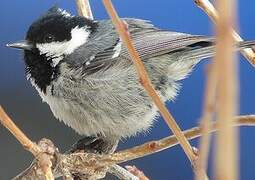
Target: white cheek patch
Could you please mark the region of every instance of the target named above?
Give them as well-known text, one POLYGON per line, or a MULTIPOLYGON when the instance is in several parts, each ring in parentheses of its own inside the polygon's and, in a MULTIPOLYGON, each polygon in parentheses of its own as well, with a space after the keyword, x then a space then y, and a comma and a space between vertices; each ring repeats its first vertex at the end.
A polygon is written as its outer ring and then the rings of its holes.
POLYGON ((112 58, 116 58, 117 57, 120 55, 122 42, 120 40, 114 48, 115 53, 113 54, 112 58))
POLYGON ((36 47, 39 49, 40 53, 40 54, 44 54, 48 57, 53 60, 53 64, 57 65, 64 55, 66 55, 70 54, 76 49, 80 46, 84 44, 87 40, 90 34, 90 33, 85 27, 81 28, 78 27, 78 26, 71 30, 71 38, 69 41, 57 42, 46 43, 36 44, 36 47))

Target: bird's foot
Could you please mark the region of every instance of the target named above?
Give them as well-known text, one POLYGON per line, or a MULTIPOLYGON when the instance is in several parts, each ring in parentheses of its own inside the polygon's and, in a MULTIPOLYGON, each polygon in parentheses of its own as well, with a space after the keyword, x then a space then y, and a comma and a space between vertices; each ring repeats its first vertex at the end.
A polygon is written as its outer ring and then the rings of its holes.
MULTIPOLYGON (((102 154, 108 154, 113 153, 116 149, 118 144, 118 140, 114 140, 111 138, 102 137, 98 136, 87 136, 89 137, 85 137, 76 142, 72 147, 72 149, 68 152, 71 153, 82 151, 91 153, 102 154)), ((87 179, 91 179, 92 178, 85 178, 88 175, 84 174, 73 174, 73 179, 76 180, 87 179), (83 178, 80 177, 85 177, 83 178)), ((89 175, 88 177, 90 177, 89 175)))
POLYGON ((83 151, 91 153, 96 153, 100 154, 105 153, 103 154, 113 153, 115 150, 117 146, 118 142, 117 140, 111 140, 104 138, 106 137, 89 136, 81 139, 75 143, 70 151, 71 153, 79 151, 83 151))

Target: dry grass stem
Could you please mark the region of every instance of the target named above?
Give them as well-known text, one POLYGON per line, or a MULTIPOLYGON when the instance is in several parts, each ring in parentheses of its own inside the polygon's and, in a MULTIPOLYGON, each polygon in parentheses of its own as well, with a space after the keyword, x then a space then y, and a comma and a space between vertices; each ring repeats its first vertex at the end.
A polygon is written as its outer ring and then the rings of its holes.
POLYGON ((41 152, 39 147, 26 136, 13 122, 10 117, 9 117, 1 106, 0 107, 0 120, 4 127, 10 131, 14 136, 22 145, 25 149, 29 151, 35 156, 36 156, 41 152))
MULTIPOLYGON (((207 169, 208 156, 210 143, 210 136, 209 132, 211 128, 210 126, 212 121, 215 109, 215 98, 217 82, 217 69, 216 69, 214 64, 207 66, 207 75, 208 75, 204 98, 204 108, 201 120, 201 125, 200 123, 202 136, 200 142, 199 155, 198 162, 198 166, 206 171, 207 169)), ((203 175, 199 173, 195 175, 197 180, 201 180, 203 179, 203 175)))
POLYGON ((217 121, 219 129, 216 144, 216 152, 215 173, 216 179, 223 180, 236 180, 238 177, 237 152, 237 139, 238 141, 237 130, 233 126, 234 121, 233 120, 237 110, 237 106, 238 102, 237 97, 237 73, 236 69, 237 67, 233 51, 234 45, 234 39, 231 34, 233 25, 235 21, 235 0, 218 0, 217 5, 219 14, 219 18, 216 24, 216 55, 214 61, 215 65, 217 69, 217 79, 218 83, 217 94, 217 121))
MULTIPOLYGON (((214 7, 210 2, 209 0, 194 0, 197 5, 209 16, 211 20, 215 23, 218 21, 219 17, 218 13, 214 7)), ((241 50, 241 52, 246 59, 254 66, 255 66, 255 55, 254 51, 250 48, 245 49, 241 50)), ((231 32, 235 40, 235 41, 240 42, 238 41, 243 41, 243 40, 237 32, 233 29, 231 29, 231 32)))
MULTIPOLYGON (((126 150, 120 151, 110 155, 103 155, 88 153, 59 154, 55 157, 57 158, 56 162, 58 162, 54 167, 60 168, 53 171, 60 173, 69 172, 77 173, 84 172, 89 172, 92 174, 97 172, 97 170, 105 166, 110 166, 149 155, 159 152, 168 148, 170 148, 179 144, 179 142, 176 137, 173 135, 156 141, 152 141, 126 150)), ((234 125, 237 126, 255 126, 255 115, 249 116, 240 116, 235 118, 234 125)), ((201 127, 195 127, 190 129, 183 132, 187 139, 193 139, 201 136, 201 127)), ((18 176, 15 180, 23 179, 21 178, 27 176, 36 178, 37 176, 34 175, 33 172, 37 164, 33 164, 18 176)), ((212 123, 210 126, 210 133, 214 132, 218 130, 216 123, 212 123)))
POLYGON ((14 123, 9 116, 5 113, 4 109, 0 106, 0 121, 3 125, 6 128, 10 131, 17 140, 21 143, 24 148, 25 149, 31 152, 35 157, 39 159, 39 162, 44 162, 39 167, 42 171, 44 174, 46 180, 54 180, 53 175, 51 170, 51 166, 52 164, 50 160, 45 153, 41 150, 40 146, 39 146, 31 141, 14 123))
MULTIPOLYGON (((137 146, 129 149, 117 152, 111 155, 110 154, 111 157, 106 161, 115 161, 111 163, 116 163, 116 164, 142 157, 170 148, 179 144, 179 142, 176 137, 177 136, 173 135, 168 137, 160 139, 160 140, 148 142, 142 145, 137 146)), ((236 126, 255 126, 255 118, 254 114, 249 116, 240 116, 236 117, 233 125, 236 126)), ((195 127, 188 130, 183 131, 183 133, 187 139, 191 140, 192 139, 197 138, 201 136, 201 127, 195 127)), ((208 126, 210 127, 209 133, 213 132, 218 131, 218 127, 216 123, 212 123, 208 126)))
POLYGON ((120 166, 116 165, 112 165, 111 167, 110 165, 108 172, 114 175, 120 179, 123 180, 142 180, 137 177, 139 176, 136 176, 127 170, 123 168, 120 166))
POLYGON ((140 170, 135 166, 126 166, 126 167, 130 173, 134 174, 137 178, 138 177, 139 180, 149 180, 149 178, 140 170))
POLYGON ((154 89, 149 79, 148 75, 142 62, 131 41, 129 34, 125 25, 120 19, 117 14, 110 0, 103 0, 104 5, 116 28, 116 29, 120 36, 123 42, 126 46, 129 53, 133 61, 140 79, 140 82, 145 89, 152 98, 154 102, 157 106, 161 114, 168 125, 180 142, 181 145, 191 162, 195 161, 196 157, 196 156, 193 151, 191 146, 183 134, 181 130, 170 113, 168 111, 163 102, 161 102, 160 98, 154 89))
POLYGON ((83 16, 89 19, 93 19, 93 13, 92 13, 90 5, 89 0, 76 0, 76 2, 78 13, 80 16, 83 16))

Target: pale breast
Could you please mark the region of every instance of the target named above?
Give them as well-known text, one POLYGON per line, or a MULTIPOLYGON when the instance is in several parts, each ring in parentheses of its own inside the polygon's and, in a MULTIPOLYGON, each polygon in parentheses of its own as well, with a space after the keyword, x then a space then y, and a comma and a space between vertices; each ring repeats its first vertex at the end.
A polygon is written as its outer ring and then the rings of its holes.
MULTIPOLYGON (((157 114, 156 108, 153 105, 152 107, 146 106, 143 103, 134 105, 131 99, 118 97, 114 100, 107 97, 99 92, 97 97, 91 98, 86 97, 86 93, 82 95, 85 97, 81 97, 82 101, 76 101, 75 99, 58 97, 51 94, 52 90, 52 85, 47 87, 46 93, 43 93, 40 89, 35 86, 41 97, 43 102, 45 102, 49 105, 51 110, 56 118, 63 122, 70 127, 80 134, 88 136, 100 134, 106 136, 113 136, 117 138, 126 137, 134 135, 140 132, 147 131, 149 127, 151 127, 153 123, 153 120, 157 114), (120 104, 124 105, 121 109, 120 104), (89 99, 89 101, 85 101, 89 99)), ((58 83, 57 80, 53 86, 54 88, 58 88, 58 83)))

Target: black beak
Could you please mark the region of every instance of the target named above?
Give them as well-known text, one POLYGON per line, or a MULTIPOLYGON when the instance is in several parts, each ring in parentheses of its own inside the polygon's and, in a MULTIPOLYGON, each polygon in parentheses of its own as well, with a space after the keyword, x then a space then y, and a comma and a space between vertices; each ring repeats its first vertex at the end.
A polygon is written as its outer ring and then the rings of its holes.
POLYGON ((25 40, 22 40, 15 43, 7 44, 5 45, 8 47, 15 48, 25 50, 31 50, 33 46, 33 45, 29 43, 29 42, 25 40))

